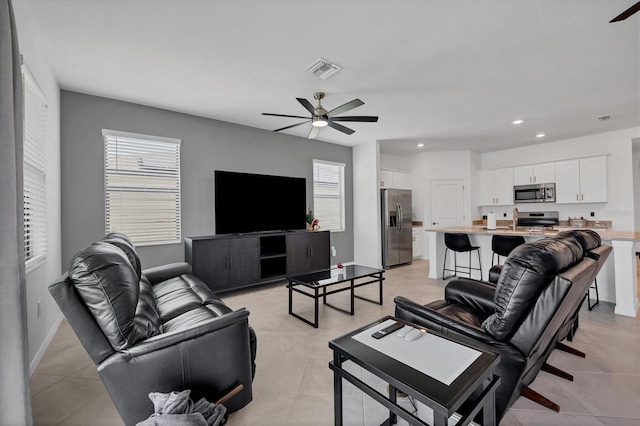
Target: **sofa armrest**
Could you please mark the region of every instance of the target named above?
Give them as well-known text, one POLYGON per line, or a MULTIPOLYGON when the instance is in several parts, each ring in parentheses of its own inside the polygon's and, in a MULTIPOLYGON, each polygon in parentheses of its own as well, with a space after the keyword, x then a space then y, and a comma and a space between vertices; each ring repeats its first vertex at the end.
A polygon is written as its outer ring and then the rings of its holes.
POLYGON ((185 274, 192 274, 192 267, 187 262, 177 262, 179 263, 174 263, 151 268, 143 270, 142 272, 147 278, 152 286, 160 282, 185 274))
POLYGON ((490 346, 503 345, 503 343, 498 341, 486 332, 480 327, 465 323, 453 318, 448 317, 431 308, 416 303, 409 299, 399 296, 394 299, 396 307, 395 310, 395 316, 424 327, 432 329, 445 335, 461 335, 466 337, 471 341, 480 342, 490 346))
POLYGON ((125 423, 133 425, 149 417, 153 412, 153 405, 148 397, 150 392, 169 392, 190 389, 192 400, 204 398, 213 403, 241 383, 245 389, 224 403, 229 413, 236 411, 250 402, 252 398, 252 365, 250 343, 250 329, 248 325, 248 310, 241 309, 204 322, 196 326, 150 338, 125 351, 117 352, 98 366, 98 372, 125 423))
POLYGON ((445 289, 445 300, 448 302, 461 304, 470 307, 473 311, 482 312, 485 317, 489 316, 495 312, 494 296, 495 292, 495 285, 481 281, 465 279, 456 279, 448 284, 445 289))
POLYGON ((207 334, 212 333, 247 319, 249 315, 249 311, 243 308, 237 310, 203 322, 190 328, 174 330, 174 331, 154 336, 139 343, 127 350, 120 353, 130 358, 134 358, 140 356, 171 346, 177 345, 185 341, 192 340, 207 334))

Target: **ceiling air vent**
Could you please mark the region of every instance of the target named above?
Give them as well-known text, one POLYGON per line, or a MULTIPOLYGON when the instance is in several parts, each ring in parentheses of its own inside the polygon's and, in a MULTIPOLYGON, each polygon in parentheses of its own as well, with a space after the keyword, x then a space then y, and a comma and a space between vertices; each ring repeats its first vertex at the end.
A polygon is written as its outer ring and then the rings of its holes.
POLYGON ((334 74, 340 70, 341 70, 341 67, 326 60, 322 58, 319 58, 310 65, 304 69, 305 71, 322 79, 326 79, 334 74))
POLYGON ((613 116, 611 115, 607 115, 599 117, 598 116, 598 120, 603 121, 609 121, 613 119, 613 116))

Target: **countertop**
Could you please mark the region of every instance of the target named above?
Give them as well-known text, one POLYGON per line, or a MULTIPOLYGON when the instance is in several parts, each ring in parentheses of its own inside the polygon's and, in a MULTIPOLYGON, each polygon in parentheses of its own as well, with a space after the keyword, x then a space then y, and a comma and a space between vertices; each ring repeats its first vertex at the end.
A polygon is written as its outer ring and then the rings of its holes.
MULTIPOLYGON (((500 228, 493 230, 488 230, 484 227, 480 226, 454 227, 432 229, 436 232, 462 232, 472 234, 497 235, 509 235, 532 236, 552 236, 561 231, 557 229, 545 228, 540 231, 532 231, 530 227, 516 227, 515 231, 511 228, 500 228)), ((604 240, 617 240, 640 241, 640 232, 636 232, 614 231, 594 229, 600 236, 604 240)), ((567 229, 565 227, 560 228, 567 229)))

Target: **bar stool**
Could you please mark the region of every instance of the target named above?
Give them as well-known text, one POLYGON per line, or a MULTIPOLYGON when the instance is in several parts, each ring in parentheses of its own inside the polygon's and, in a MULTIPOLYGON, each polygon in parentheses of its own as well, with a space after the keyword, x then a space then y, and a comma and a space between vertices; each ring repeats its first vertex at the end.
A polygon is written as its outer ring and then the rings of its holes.
POLYGON ((446 247, 445 251, 443 269, 443 279, 447 279, 457 275, 458 272, 469 275, 471 279, 471 271, 476 270, 480 272, 480 278, 482 281, 482 272, 479 247, 471 245, 468 235, 464 233, 445 233, 444 238, 446 247), (457 266, 457 252, 469 252, 469 262, 468 266, 457 266), (447 253, 450 249, 454 252, 454 269, 446 269, 447 253), (474 268, 471 265, 471 251, 477 251, 479 268, 474 268), (445 277, 445 271, 455 272, 448 277, 445 277))
POLYGON ((489 281, 493 283, 497 283, 502 267, 500 263, 500 257, 508 257, 512 250, 526 242, 523 236, 499 235, 493 235, 492 240, 492 266, 489 271, 489 281), (497 255, 497 263, 493 260, 497 255))

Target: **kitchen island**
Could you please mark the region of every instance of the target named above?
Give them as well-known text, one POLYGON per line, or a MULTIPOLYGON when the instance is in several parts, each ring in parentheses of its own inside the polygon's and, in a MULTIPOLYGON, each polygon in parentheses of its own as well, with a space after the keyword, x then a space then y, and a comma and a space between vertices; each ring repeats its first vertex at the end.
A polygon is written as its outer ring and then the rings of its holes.
MULTIPOLYGON (((613 252, 598 275, 597 279, 600 299, 607 302, 615 303, 615 314, 636 317, 639 307, 635 242, 640 241, 640 233, 613 231, 601 229, 594 229, 601 237, 603 244, 610 244, 613 248, 613 252)), ((445 248, 444 239, 444 233, 467 233, 473 246, 480 246, 480 254, 483 280, 487 280, 492 258, 491 240, 493 235, 516 235, 523 236, 527 242, 556 235, 559 231, 555 229, 546 228, 542 229, 535 229, 528 227, 518 227, 514 230, 506 227, 490 230, 480 226, 441 228, 427 231, 430 257, 430 265, 429 278, 442 278, 442 273, 445 248)), ((460 264, 466 265, 468 261, 468 256, 458 254, 460 264)), ((472 255, 472 266, 477 267, 478 258, 472 255)), ((449 267, 453 267, 453 256, 447 256, 449 267)), ((471 278, 480 279, 479 273, 474 273, 471 278)))

